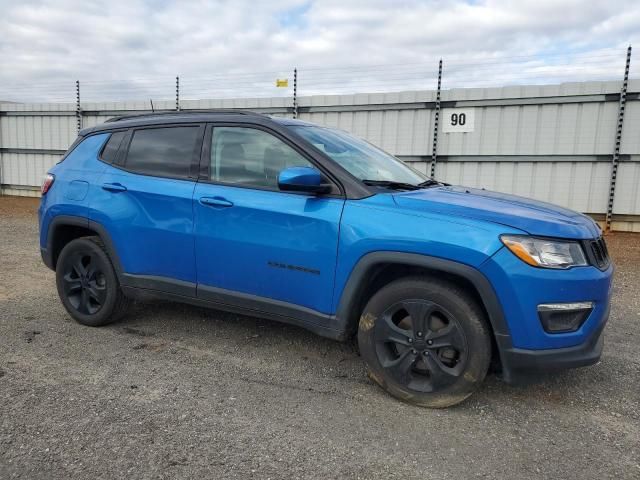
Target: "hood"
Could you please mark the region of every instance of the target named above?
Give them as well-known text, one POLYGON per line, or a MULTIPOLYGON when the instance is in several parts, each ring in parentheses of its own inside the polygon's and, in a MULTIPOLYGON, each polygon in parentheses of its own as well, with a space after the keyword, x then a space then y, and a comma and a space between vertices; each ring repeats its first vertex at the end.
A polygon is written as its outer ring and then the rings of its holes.
POLYGON ((465 217, 500 224, 519 229, 531 235, 575 239, 591 239, 599 237, 601 233, 596 223, 587 216, 571 210, 548 203, 512 195, 478 189, 455 186, 442 186, 393 194, 396 204, 403 208, 449 216, 465 217))

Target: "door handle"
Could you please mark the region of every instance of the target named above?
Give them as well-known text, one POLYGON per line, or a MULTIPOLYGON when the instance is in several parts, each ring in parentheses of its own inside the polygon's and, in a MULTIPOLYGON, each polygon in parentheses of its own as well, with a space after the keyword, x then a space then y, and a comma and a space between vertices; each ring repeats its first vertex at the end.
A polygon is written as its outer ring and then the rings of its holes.
POLYGON ((103 189, 108 191, 115 192, 122 192, 128 190, 125 186, 118 183, 104 183, 102 186, 103 189))
POLYGON ((233 203, 229 201, 222 197, 200 197, 200 203, 206 206, 210 206, 216 208, 225 208, 232 207, 233 203))

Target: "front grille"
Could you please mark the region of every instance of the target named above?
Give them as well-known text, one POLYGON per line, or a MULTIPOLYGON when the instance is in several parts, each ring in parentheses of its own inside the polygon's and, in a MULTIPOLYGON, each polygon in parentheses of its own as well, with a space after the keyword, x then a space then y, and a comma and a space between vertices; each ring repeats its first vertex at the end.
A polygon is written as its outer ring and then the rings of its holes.
POLYGON ((593 265, 602 270, 606 269, 609 265, 610 261, 608 251, 603 236, 595 240, 588 241, 588 254, 593 265))

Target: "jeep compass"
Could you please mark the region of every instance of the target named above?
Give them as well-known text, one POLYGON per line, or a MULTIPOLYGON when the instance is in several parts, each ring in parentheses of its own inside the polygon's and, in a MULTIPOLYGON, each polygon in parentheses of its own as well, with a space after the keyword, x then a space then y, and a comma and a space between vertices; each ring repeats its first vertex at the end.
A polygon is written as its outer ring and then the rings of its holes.
POLYGON ((55 271, 60 300, 72 318, 85 325, 101 326, 123 317, 131 300, 168 299, 287 322, 339 341, 356 340, 372 380, 400 400, 428 407, 446 407, 463 401, 480 385, 492 364, 506 382, 514 382, 536 370, 585 366, 598 362, 603 347, 602 332, 609 314, 613 267, 598 225, 585 215, 543 202, 488 191, 445 184, 429 178, 367 142, 337 129, 249 112, 220 110, 132 115, 113 118, 104 124, 82 130, 62 160, 49 171, 43 184, 39 213, 41 254, 45 264, 55 271))

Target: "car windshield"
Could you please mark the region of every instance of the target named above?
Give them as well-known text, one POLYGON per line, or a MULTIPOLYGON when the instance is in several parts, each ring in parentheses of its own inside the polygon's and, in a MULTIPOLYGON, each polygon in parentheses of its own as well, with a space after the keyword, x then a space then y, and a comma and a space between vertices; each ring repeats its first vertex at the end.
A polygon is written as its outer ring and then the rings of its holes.
POLYGON ((416 186, 425 182, 427 177, 411 168, 395 157, 374 146, 366 141, 350 135, 343 131, 321 127, 296 125, 291 127, 293 130, 331 158, 355 177, 370 184, 391 182, 416 186))

